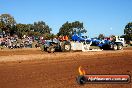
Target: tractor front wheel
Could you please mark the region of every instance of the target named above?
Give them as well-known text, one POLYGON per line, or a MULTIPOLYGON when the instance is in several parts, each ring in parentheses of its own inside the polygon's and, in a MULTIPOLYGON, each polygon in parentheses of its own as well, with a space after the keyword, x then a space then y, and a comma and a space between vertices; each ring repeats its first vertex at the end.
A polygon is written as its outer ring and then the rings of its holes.
POLYGON ((62 51, 67 52, 71 51, 71 46, 70 42, 66 41, 64 42, 62 42, 61 49, 62 51))

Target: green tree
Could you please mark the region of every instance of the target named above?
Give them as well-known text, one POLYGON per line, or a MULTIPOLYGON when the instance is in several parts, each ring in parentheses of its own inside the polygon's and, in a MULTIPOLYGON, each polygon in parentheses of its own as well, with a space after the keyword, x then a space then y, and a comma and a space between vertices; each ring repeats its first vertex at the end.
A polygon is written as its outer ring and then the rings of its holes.
POLYGON ((24 35, 35 36, 42 36, 44 34, 50 34, 51 30, 51 28, 49 28, 49 26, 44 23, 46 22, 40 21, 38 22, 34 22, 34 24, 23 24, 19 23, 21 24, 16 24, 16 27, 18 35, 21 37, 24 35))
POLYGON ((33 30, 34 32, 38 32, 42 34, 49 33, 49 35, 52 30, 47 24, 46 26, 46 23, 42 21, 37 21, 39 22, 34 22, 33 30))
POLYGON ((18 23, 20 24, 16 24, 16 30, 19 37, 22 37, 24 35, 28 35, 28 34, 30 30, 30 29, 29 25, 25 24, 18 23))
POLYGON ((0 20, 0 28, 1 30, 4 26, 4 25, 0 20))
POLYGON ((3 25, 1 21, 0 24, 0 33, 4 32, 2 31, 3 25))
POLYGON ((84 23, 82 23, 78 21, 77 21, 70 23, 67 21, 67 22, 63 24, 61 28, 59 30, 58 36, 62 35, 63 36, 68 35, 66 36, 71 37, 74 32, 79 33, 83 33, 88 32, 84 29, 83 24, 84 23))
POLYGON ((132 22, 129 22, 125 27, 124 32, 125 36, 124 36, 127 41, 128 41, 132 40, 132 22))
POLYGON ((99 34, 98 39, 104 39, 105 37, 105 35, 103 34, 99 34))
POLYGON ((14 16, 13 18, 10 14, 1 14, 0 17, 0 26, 3 32, 4 30, 5 32, 10 34, 11 32, 15 31, 14 27, 16 23, 15 18, 14 20, 14 16))
POLYGON ((44 39, 48 40, 51 39, 55 38, 57 36, 51 33, 49 33, 51 34, 47 33, 43 35, 44 39))

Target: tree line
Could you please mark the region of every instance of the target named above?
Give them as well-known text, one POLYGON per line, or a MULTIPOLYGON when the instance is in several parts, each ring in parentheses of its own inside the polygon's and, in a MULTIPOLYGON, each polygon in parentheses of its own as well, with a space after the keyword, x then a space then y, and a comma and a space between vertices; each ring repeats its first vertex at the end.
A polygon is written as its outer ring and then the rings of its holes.
POLYGON ((60 36, 60 35, 62 36, 67 35, 68 37, 72 37, 71 36, 75 31, 78 32, 80 31, 82 33, 86 32, 86 31, 83 26, 83 23, 82 23, 78 21, 77 21, 70 23, 68 22, 64 23, 57 34, 57 35, 51 33, 52 29, 53 28, 51 28, 43 21, 34 22, 33 24, 29 24, 17 23, 13 16, 12 16, 9 14, 1 14, 0 17, 0 32, 3 32, 4 35, 9 35, 11 36, 15 34, 18 35, 19 38, 22 38, 23 35, 34 36, 42 36, 46 39, 48 39, 52 38, 56 36, 60 36))
MULTIPOLYGON (((33 22, 33 24, 29 24, 17 23, 13 16, 12 16, 9 14, 1 14, 0 17, 0 33, 3 33, 5 35, 9 35, 11 36, 15 34, 18 35, 19 38, 22 38, 23 35, 34 36, 42 36, 46 39, 48 39, 58 36, 63 36, 67 35, 70 39, 71 37, 75 32, 78 33, 86 33, 87 31, 84 27, 83 22, 76 21, 74 22, 68 22, 68 21, 63 24, 60 28, 58 33, 56 35, 51 33, 52 29, 53 28, 51 28, 43 21, 33 22)), ((123 37, 128 41, 132 40, 132 22, 129 22, 124 28, 124 35, 121 36, 123 37)), ((101 34, 100 33, 99 38, 104 38, 104 36, 105 35, 101 34)))
POLYGON ((0 17, 0 27, 1 33, 2 31, 4 35, 9 35, 11 36, 15 34, 18 35, 19 38, 22 38, 23 35, 34 36, 45 36, 45 38, 52 35, 51 33, 52 29, 43 21, 34 22, 33 24, 27 24, 17 23, 14 18, 15 17, 13 17, 9 14, 1 14, 0 17))

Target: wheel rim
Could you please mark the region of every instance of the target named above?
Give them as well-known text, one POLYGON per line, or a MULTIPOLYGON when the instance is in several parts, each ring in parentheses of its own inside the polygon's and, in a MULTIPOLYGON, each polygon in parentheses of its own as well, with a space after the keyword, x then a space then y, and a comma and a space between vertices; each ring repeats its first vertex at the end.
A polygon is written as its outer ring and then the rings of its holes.
POLYGON ((119 46, 119 50, 123 49, 122 48, 122 46, 119 46))
POLYGON ((54 52, 55 49, 53 48, 51 48, 51 52, 54 52))
POLYGON ((114 50, 117 50, 117 45, 114 45, 114 50))
POLYGON ((70 50, 70 45, 65 45, 65 50, 70 50))

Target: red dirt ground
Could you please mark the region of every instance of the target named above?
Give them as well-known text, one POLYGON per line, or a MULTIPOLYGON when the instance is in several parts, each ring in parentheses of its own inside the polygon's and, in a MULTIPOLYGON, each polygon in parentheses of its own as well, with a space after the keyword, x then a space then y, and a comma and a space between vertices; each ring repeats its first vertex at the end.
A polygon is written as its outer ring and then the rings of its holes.
POLYGON ((78 67, 81 66, 85 69, 87 74, 130 74, 132 77, 132 48, 125 48, 124 50, 120 51, 112 51, 92 52, 69 52, 65 53, 59 52, 53 54, 45 53, 47 52, 42 52, 38 49, 32 49, 12 50, 0 50, 0 60, 1 58, 0 65, 0 88, 132 88, 132 83, 126 84, 88 84, 81 86, 76 83, 76 78, 79 74, 78 71, 78 67), (24 59, 23 61, 21 57, 25 58, 24 59), (16 61, 14 60, 17 59, 16 61))

